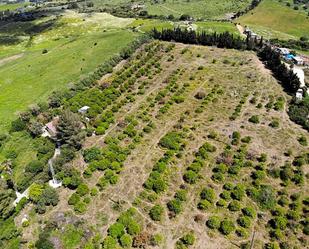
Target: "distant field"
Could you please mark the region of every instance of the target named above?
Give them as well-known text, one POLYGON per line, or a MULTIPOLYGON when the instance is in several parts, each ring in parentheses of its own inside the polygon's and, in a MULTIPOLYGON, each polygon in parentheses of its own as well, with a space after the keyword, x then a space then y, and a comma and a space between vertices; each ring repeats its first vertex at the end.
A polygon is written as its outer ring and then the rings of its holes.
POLYGON ((261 4, 252 11, 236 20, 243 25, 247 25, 259 34, 267 38, 293 39, 297 39, 301 37, 309 34, 309 18, 304 11, 299 11, 295 10, 276 0, 264 0, 261 4))
POLYGON ((23 3, 5 4, 0 3, 0 11, 10 10, 14 10, 18 8, 24 7, 24 6, 28 5, 27 3, 23 3))
POLYGON ((225 14, 233 13, 246 8, 251 2, 250 0, 245 0, 241 1, 237 0, 229 0, 225 1, 211 0, 206 1, 198 0, 189 1, 185 0, 168 0, 164 1, 159 1, 159 3, 154 3, 154 1, 147 1, 147 9, 150 14, 163 15, 167 15, 173 14, 176 18, 183 14, 187 14, 192 16, 196 18, 201 18, 205 19, 212 18, 218 18, 220 19, 225 17, 225 14))
MULTIPOLYGON (((154 15, 162 15, 167 16, 172 14, 175 17, 179 17, 183 14, 187 14, 192 16, 195 18, 211 19, 214 18, 222 19, 227 14, 241 10, 246 8, 251 2, 251 0, 225 0, 227 1, 209 0, 206 1, 202 0, 193 0, 189 1, 185 0, 164 0, 155 1, 151 0, 142 1, 145 5, 145 10, 147 10, 149 14, 154 15)), ((95 7, 109 7, 132 4, 137 3, 142 3, 139 1, 132 1, 116 0, 112 1, 104 0, 94 0, 95 7)))
MULTIPOLYGON (((30 31, 25 29, 28 24, 22 23, 23 24, 15 23, 14 26, 20 26, 16 35, 23 36, 24 41, 15 45, 0 46, 0 59, 15 54, 24 53, 20 58, 9 61, 3 65, 0 64, 0 102, 3 103, 0 107, 0 132, 6 130, 9 124, 16 116, 16 112, 24 110, 29 105, 46 99, 52 91, 66 86, 69 82, 73 82, 81 76, 91 72, 96 66, 121 50, 127 44, 134 39, 135 34, 122 28, 132 21, 129 19, 121 19, 113 17, 107 14, 96 14, 90 17, 78 16, 73 13, 69 13, 62 17, 55 20, 51 28, 35 35, 33 39, 29 40, 30 31), (47 49, 48 53, 42 54, 43 49, 47 49)), ((5 27, 0 27, 0 35, 9 34, 17 28, 12 26, 5 27)), ((41 20, 42 23, 36 23, 36 28, 43 26, 52 20, 41 20)))
MULTIPOLYGON (((154 19, 137 19, 128 26, 136 28, 140 31, 145 32, 151 31, 154 28, 160 30, 163 28, 167 28, 180 27, 185 28, 189 26, 184 24, 184 22, 179 22, 165 21, 154 19)), ((215 32, 220 33, 228 31, 228 32, 233 33, 237 35, 239 34, 236 27, 233 23, 227 22, 214 22, 216 21, 209 22, 205 21, 203 22, 196 22, 192 24, 192 26, 195 30, 200 31, 205 31, 210 33, 215 32)))

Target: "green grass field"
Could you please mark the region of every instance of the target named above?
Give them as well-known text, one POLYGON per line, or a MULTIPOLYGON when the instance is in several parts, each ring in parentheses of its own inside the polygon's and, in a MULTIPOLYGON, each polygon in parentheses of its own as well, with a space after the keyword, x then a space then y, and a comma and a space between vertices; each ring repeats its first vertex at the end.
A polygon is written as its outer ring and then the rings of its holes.
POLYGON ((12 10, 16 10, 15 9, 24 7, 28 5, 28 3, 20 3, 8 4, 4 4, 0 3, 0 11, 12 10))
POLYGON ((301 37, 309 34, 309 17, 302 11, 293 10, 291 7, 287 7, 284 3, 280 3, 279 1, 275 0, 264 0, 259 6, 245 15, 235 21, 243 25, 247 25, 260 35, 262 35, 267 38, 292 39, 297 39, 301 37))
MULTIPOLYGON (((142 32, 146 32, 150 31, 155 28, 159 30, 163 29, 164 28, 169 28, 180 27, 185 28, 189 26, 183 23, 185 22, 180 22, 164 21, 156 19, 137 19, 129 25, 129 27, 134 28, 142 32)), ((239 33, 236 27, 233 23, 227 22, 214 22, 216 21, 209 22, 205 21, 203 22, 196 22, 192 24, 193 28, 199 32, 201 31, 205 31, 211 33, 215 32, 220 33, 225 32, 227 31, 236 35, 240 34, 239 33)))
MULTIPOLYGON (((85 21, 78 16, 74 16, 72 13, 56 20, 53 28, 35 35, 33 39, 29 43, 29 39, 16 45, 6 46, 2 46, 0 58, 10 56, 15 53, 23 53, 20 58, 5 62, 5 64, 0 65, 0 102, 2 103, 0 109, 0 131, 2 132, 8 129, 10 121, 16 117, 16 113, 23 110, 33 103, 46 100, 50 93, 54 90, 64 87, 69 83, 75 81, 84 75, 94 70, 97 65, 103 62, 118 52, 137 36, 132 32, 123 28, 132 21, 128 19, 119 19, 106 14, 96 14, 85 21), (47 49, 48 53, 42 55, 42 49, 47 49)), ((24 29, 20 28, 19 35, 24 35, 24 29)), ((7 31, 13 30, 12 27, 6 27, 7 31)), ((2 27, 2 34, 4 33, 5 27, 2 27)))

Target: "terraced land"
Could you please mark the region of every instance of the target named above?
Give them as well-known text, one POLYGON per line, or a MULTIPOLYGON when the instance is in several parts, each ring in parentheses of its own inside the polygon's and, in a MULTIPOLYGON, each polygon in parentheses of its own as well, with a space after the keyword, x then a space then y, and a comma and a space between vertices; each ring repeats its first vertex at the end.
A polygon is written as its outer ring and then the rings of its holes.
POLYGON ((38 239, 44 226, 49 240, 59 248, 95 248, 101 244, 104 248, 135 247, 146 248, 249 248, 252 240, 254 249, 275 246, 279 243, 300 248, 308 248, 308 194, 307 167, 309 162, 308 147, 303 141, 309 139, 308 133, 290 121, 285 110, 290 97, 283 92, 282 88, 261 63, 253 52, 231 50, 153 41, 139 49, 129 60, 120 63, 110 76, 102 78, 100 84, 78 94, 67 101, 65 107, 75 111, 85 105, 89 106, 89 125, 95 129, 95 134, 87 138, 82 150, 73 162, 56 169, 57 176, 68 187, 74 178, 65 174, 65 168, 73 168, 81 181, 78 187, 59 188, 59 205, 48 207, 45 214, 35 214, 32 204, 28 204, 14 220, 19 226, 25 214, 29 216, 29 225, 22 228, 25 249, 38 239))

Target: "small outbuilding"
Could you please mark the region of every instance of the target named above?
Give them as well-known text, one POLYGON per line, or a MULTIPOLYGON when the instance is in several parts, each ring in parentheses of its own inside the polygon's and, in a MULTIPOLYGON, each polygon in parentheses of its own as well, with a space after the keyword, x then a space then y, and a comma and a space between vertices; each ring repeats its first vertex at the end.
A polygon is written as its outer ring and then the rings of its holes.
POLYGON ((90 107, 88 106, 85 106, 81 107, 78 111, 79 113, 84 114, 87 112, 90 107))

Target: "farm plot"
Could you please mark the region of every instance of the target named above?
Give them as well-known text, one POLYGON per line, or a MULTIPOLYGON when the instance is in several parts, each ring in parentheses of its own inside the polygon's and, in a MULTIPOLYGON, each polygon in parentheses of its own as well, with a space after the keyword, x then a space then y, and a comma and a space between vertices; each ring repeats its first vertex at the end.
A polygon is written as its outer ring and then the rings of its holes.
MULTIPOLYGON (((88 137, 81 153, 71 166, 80 177, 79 183, 74 187, 73 177, 57 173, 67 188, 60 189, 60 201, 56 207, 49 208, 44 215, 32 215, 29 226, 23 229, 23 237, 27 242, 38 238, 40 220, 60 222, 59 217, 65 212, 71 220, 85 220, 89 225, 79 221, 75 227, 64 222, 64 233, 52 228, 49 238, 66 248, 94 246, 102 242, 103 248, 132 247, 183 248, 203 248, 206 243, 209 248, 233 248, 250 243, 252 235, 257 248, 281 243, 306 247, 307 225, 305 215, 308 209, 308 198, 305 194, 308 189, 304 166, 308 163, 308 134, 289 120, 285 110, 289 97, 283 91, 281 87, 259 61, 253 52, 247 52, 160 42, 155 41, 138 50, 130 60, 120 66, 110 77, 102 79, 100 85, 80 93, 65 103, 73 112, 84 105, 90 106, 88 115, 97 135, 88 137), (289 241, 286 240, 285 234, 289 234, 289 241)), ((27 211, 26 209, 16 220, 18 222, 27 211)), ((60 173, 62 168, 55 168, 60 173)))

